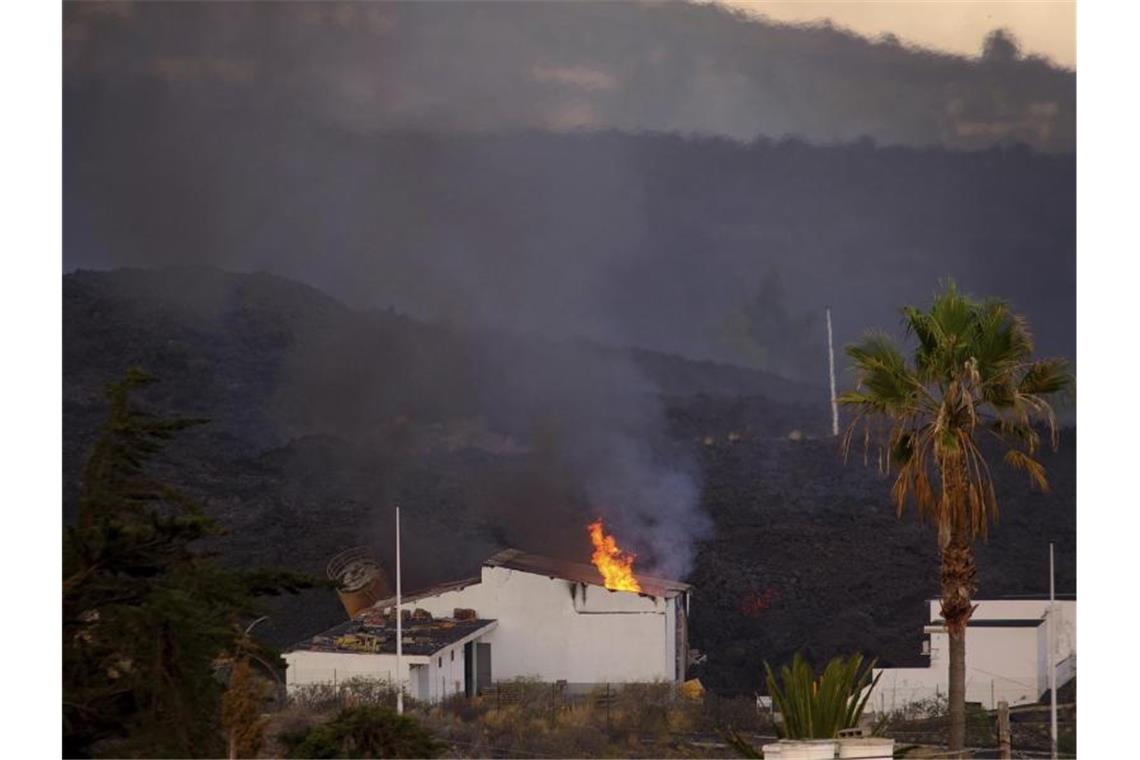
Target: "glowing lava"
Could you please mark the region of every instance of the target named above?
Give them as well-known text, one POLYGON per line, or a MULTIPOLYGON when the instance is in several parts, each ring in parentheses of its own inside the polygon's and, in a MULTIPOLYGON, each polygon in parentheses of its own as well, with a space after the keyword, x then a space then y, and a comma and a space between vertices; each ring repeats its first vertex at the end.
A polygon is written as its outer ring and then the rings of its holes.
POLYGON ((604 533, 603 523, 600 519, 586 526, 595 549, 592 556, 592 562, 602 575, 606 589, 640 592, 641 588, 633 572, 632 568, 636 555, 622 551, 618 546, 615 537, 604 533))

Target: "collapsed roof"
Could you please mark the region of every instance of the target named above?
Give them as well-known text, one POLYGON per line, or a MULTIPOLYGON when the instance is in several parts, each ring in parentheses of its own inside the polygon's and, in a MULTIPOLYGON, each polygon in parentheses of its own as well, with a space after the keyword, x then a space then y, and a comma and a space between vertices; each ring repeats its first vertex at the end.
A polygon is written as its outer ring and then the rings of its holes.
MULTIPOLYGON (((363 654, 396 654, 396 634, 395 615, 376 608, 370 608, 351 619, 290 647, 288 651, 341 652, 363 654)), ((432 655, 474 634, 489 630, 497 624, 495 620, 477 619, 434 618, 419 611, 412 613, 406 610, 402 626, 402 652, 406 655, 432 655)))

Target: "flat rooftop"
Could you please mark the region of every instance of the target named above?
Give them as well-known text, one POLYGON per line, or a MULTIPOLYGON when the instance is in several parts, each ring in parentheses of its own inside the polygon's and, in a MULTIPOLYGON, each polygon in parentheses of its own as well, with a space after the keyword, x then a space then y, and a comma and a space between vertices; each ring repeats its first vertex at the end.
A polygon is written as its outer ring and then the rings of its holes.
MULTIPOLYGON (((361 654, 396 654, 396 627, 394 614, 385 614, 376 608, 370 608, 350 620, 333 627, 289 647, 287 651, 337 652, 361 654)), ((406 617, 402 625, 402 652, 407 655, 432 655, 484 629, 489 630, 497 624, 495 620, 477 619, 458 620, 453 618, 413 619, 406 617)))

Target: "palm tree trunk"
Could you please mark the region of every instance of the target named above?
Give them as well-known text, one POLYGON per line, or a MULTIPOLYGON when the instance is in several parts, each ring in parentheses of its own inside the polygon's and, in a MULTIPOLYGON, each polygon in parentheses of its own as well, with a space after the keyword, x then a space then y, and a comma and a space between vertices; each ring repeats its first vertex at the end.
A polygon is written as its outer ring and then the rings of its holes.
POLYGON ((973 610, 972 595, 976 587, 974 581, 976 570, 972 548, 963 530, 953 530, 949 544, 941 552, 941 580, 942 592, 941 609, 949 634, 948 743, 950 752, 962 752, 965 744, 965 649, 966 627, 973 610))
POLYGON ((965 631, 949 633, 949 678, 948 701, 948 747, 951 753, 960 753, 965 745, 965 631))

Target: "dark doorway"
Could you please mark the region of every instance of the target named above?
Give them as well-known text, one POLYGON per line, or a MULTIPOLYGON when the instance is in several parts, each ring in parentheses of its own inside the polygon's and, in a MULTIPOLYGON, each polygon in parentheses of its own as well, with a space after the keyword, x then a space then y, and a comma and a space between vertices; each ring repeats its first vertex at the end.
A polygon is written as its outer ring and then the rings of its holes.
POLYGON ((480 693, 483 689, 491 684, 491 647, 489 643, 482 643, 468 642, 464 647, 464 692, 467 697, 473 697, 480 693))
POLYGON ((476 643, 476 682, 478 691, 490 686, 492 681, 492 662, 491 645, 488 643, 476 643))
POLYGON ((474 646, 473 642, 469 642, 464 645, 464 692, 466 697, 470 698, 475 696, 475 681, 473 669, 474 661, 474 656, 473 652, 474 646))

